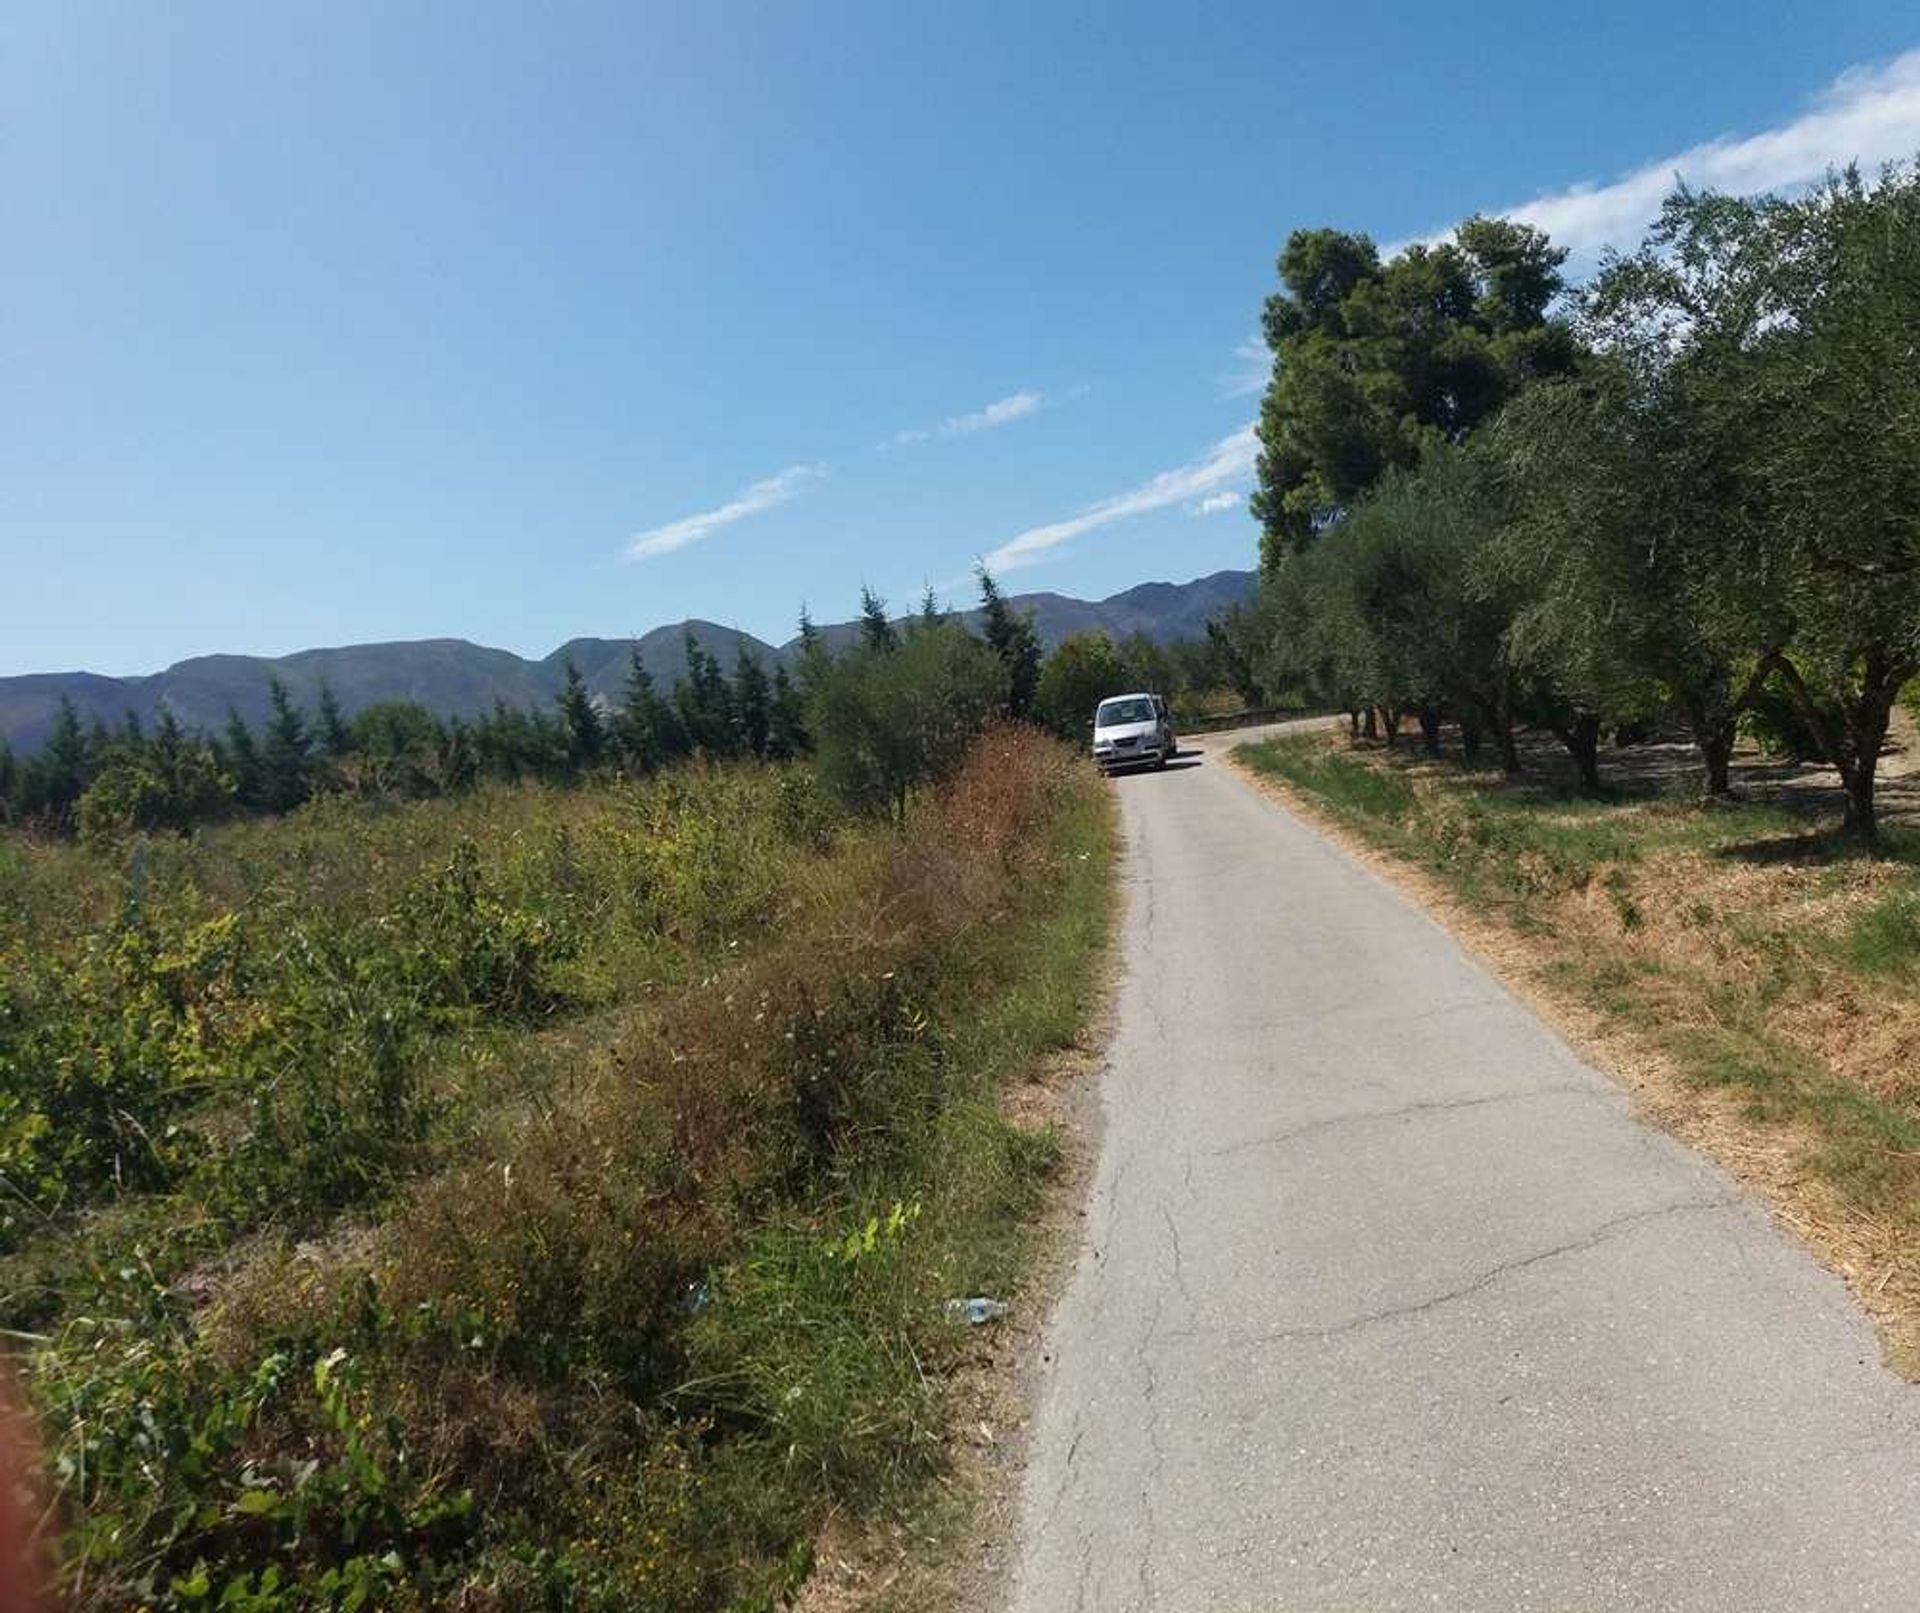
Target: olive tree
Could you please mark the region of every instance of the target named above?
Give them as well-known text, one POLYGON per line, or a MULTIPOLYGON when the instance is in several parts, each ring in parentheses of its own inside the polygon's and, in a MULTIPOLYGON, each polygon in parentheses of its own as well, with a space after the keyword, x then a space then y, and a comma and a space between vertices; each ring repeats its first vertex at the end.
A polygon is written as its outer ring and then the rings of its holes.
POLYGON ((1875 779, 1892 706, 1902 686, 1920 672, 1920 164, 1887 170, 1873 186, 1849 170, 1788 209, 1792 249, 1780 264, 1790 316, 1769 336, 1742 400, 1758 422, 1749 458, 1768 516, 1768 561, 1780 588, 1792 637, 1768 658, 1799 713, 1839 771, 1847 794, 1846 829, 1869 841, 1876 836, 1875 779))

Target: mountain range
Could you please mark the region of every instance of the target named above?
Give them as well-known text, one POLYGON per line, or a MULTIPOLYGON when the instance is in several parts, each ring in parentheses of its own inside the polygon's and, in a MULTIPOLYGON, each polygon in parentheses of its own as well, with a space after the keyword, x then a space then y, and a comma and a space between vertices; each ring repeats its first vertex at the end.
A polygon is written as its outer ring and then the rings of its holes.
MULTIPOLYGON (((479 714, 498 702, 523 707, 552 700, 571 661, 595 693, 617 701, 635 645, 657 684, 666 689, 683 673, 688 635, 730 670, 741 647, 770 667, 797 654, 798 638, 777 646, 709 621, 695 619, 653 629, 638 639, 573 639, 537 661, 454 638, 311 649, 275 658, 217 654, 188 659, 152 675, 119 679, 86 672, 34 674, 0 678, 0 736, 20 755, 36 750, 51 730, 63 695, 88 719, 118 725, 129 712, 147 725, 165 708, 187 729, 216 729, 232 709, 254 724, 266 714, 270 679, 278 677, 298 703, 312 707, 324 682, 348 716, 376 702, 409 699, 444 716, 479 714)), ((1104 631, 1116 640, 1141 632, 1160 644, 1199 635, 1217 613, 1252 597, 1253 572, 1223 571, 1185 583, 1148 582, 1096 602, 1048 592, 1009 596, 1010 605, 1029 615, 1048 649, 1073 632, 1104 631)), ((834 649, 858 635, 857 622, 821 627, 827 645, 834 649)), ((962 619, 977 628, 978 612, 965 612, 962 619)))

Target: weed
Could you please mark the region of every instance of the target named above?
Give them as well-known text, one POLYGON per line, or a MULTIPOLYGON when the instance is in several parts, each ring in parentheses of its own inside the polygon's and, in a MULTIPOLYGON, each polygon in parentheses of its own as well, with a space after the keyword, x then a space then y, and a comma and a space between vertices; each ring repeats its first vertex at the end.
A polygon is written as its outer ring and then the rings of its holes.
POLYGON ((496 789, 394 809, 332 802, 158 847, 46 848, 0 841, 0 1144, 17 1211, 4 1263, 10 1320, 45 1334, 20 1359, 56 1453, 69 1598, 79 1607, 642 1609, 779 1606, 808 1571, 807 1543, 830 1509, 904 1507, 942 1458, 943 1366, 959 1350, 942 1298, 1012 1285, 1055 1143, 1014 1130, 998 1113, 998 1085, 1079 1030, 1108 916, 1108 804, 1093 780, 1050 741, 1005 731, 987 735, 950 784, 916 801, 905 829, 845 821, 800 773, 745 766, 575 792, 496 789))
POLYGON ((1900 887, 1883 894, 1855 918, 1845 938, 1845 954, 1851 966, 1869 975, 1911 979, 1920 974, 1920 889, 1900 887))

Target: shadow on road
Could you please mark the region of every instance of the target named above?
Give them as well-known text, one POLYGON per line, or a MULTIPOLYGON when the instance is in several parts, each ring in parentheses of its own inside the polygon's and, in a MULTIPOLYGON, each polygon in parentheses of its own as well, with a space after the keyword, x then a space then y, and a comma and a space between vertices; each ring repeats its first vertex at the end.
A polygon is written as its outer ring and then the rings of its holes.
POLYGON ((1112 778, 1151 778, 1161 774, 1198 768, 1204 765, 1201 755, 1191 750, 1183 750, 1177 755, 1169 759, 1163 767, 1126 767, 1114 770, 1108 776, 1112 778))

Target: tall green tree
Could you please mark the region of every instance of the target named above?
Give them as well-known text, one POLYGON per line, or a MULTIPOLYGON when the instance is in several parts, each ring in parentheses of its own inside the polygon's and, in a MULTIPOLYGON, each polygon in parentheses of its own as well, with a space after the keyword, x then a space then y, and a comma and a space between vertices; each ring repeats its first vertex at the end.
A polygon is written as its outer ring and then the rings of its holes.
POLYGON ((1205 656, 1213 669, 1212 682, 1231 687, 1247 706, 1255 706, 1270 695, 1259 668, 1264 657, 1265 625, 1258 599, 1250 604, 1233 605, 1207 621, 1203 643, 1205 656))
POLYGON ((313 742, 305 717, 294 703, 285 685, 276 677, 269 680, 269 714, 259 755, 260 804, 271 812, 286 812, 308 800, 313 784, 312 758, 313 742))
POLYGON ((776 760, 793 760, 805 755, 812 747, 807 724, 804 694, 784 666, 777 665, 773 676, 769 721, 768 755, 776 760))
POLYGON ((21 788, 25 814, 63 829, 71 824, 73 810, 93 775, 96 754, 73 702, 63 694, 59 701, 52 731, 40 752, 27 765, 21 788))
MULTIPOLYGON (((1488 550, 1507 519, 1500 483, 1486 453, 1471 448, 1434 451, 1417 469, 1393 471, 1311 550, 1288 560, 1268 582, 1265 601, 1274 635, 1270 679, 1312 687, 1353 713, 1384 710, 1390 735, 1402 711, 1426 712, 1429 741, 1437 738, 1431 714, 1448 705, 1462 716, 1463 739, 1472 750, 1482 732, 1491 732, 1508 773, 1520 770, 1514 730, 1523 691, 1511 655, 1511 628, 1519 600, 1508 579, 1488 561, 1488 550)), ((1577 759, 1591 733, 1571 713, 1562 726, 1577 759)))
POLYGON ((182 832, 197 824, 220 818, 230 809, 235 793, 235 782, 223 769, 216 749, 202 734, 187 734, 170 709, 162 705, 146 758, 159 779, 164 797, 156 826, 182 832))
POLYGON ((762 759, 768 754, 772 717, 772 691, 769 679, 757 655, 750 653, 743 639, 737 648, 731 699, 732 712, 740 747, 749 755, 762 759))
POLYGON ((349 753, 352 747, 352 732, 329 682, 323 678, 319 684, 317 710, 317 738, 320 755, 329 762, 338 761, 349 753))
POLYGON ((1071 634, 1053 649, 1040 670, 1033 714, 1047 727, 1071 743, 1082 744, 1089 739, 1095 711, 1102 698, 1131 691, 1127 668, 1107 634, 1095 631, 1071 634))
POLYGON ((631 649, 628 673, 619 710, 614 721, 614 733, 625 769, 634 776, 646 776, 687 752, 689 745, 675 709, 660 697, 637 644, 631 649))
POLYGON ((608 733, 597 704, 576 664, 569 658, 564 664, 562 689, 556 698, 556 708, 564 734, 568 770, 576 774, 593 770, 603 762, 608 749, 608 733))
POLYGON ((820 778, 837 797, 859 811, 888 811, 902 821, 914 789, 946 777, 957 767, 976 734, 1004 707, 1005 670, 990 649, 952 622, 920 628, 887 648, 867 640, 825 665, 809 701, 809 720, 820 778))
POLYGON ((1686 453, 1672 455, 1653 472, 1658 496, 1673 513, 1639 538, 1665 537, 1688 585, 1664 590, 1666 623, 1695 622, 1732 666, 1722 712, 1754 696, 1758 676, 1773 680, 1844 783, 1848 832, 1873 838, 1878 760, 1898 689, 1920 668, 1920 542, 1914 534, 1920 455, 1915 439, 1916 375, 1910 332, 1920 314, 1919 169, 1905 164, 1869 183, 1850 170, 1799 199, 1748 198, 1678 189, 1643 247, 1605 269, 1588 296, 1589 317, 1618 361, 1655 376, 1670 411, 1683 413, 1686 453))
POLYGON ((1769 658, 1771 669, 1839 772, 1847 795, 1845 829, 1869 842, 1877 837, 1876 779, 1893 705, 1904 685, 1920 674, 1920 279, 1920 162, 1890 169, 1872 184, 1850 169, 1787 207, 1790 248, 1779 265, 1791 317, 1768 332, 1741 402, 1759 420, 1751 461, 1767 517, 1769 553, 1792 624, 1792 641, 1769 658))
POLYGON ((1551 313, 1565 256, 1537 230, 1507 221, 1478 218, 1462 223, 1448 242, 1410 247, 1384 264, 1369 237, 1324 229, 1297 231, 1278 260, 1282 289, 1265 303, 1263 329, 1275 366, 1259 415, 1258 485, 1250 506, 1263 527, 1262 559, 1268 569, 1309 545, 1391 468, 1409 468, 1435 444, 1460 442, 1528 381, 1572 369, 1576 347, 1567 325, 1551 313))
POLYGON ((711 758, 723 758, 737 754, 739 740, 728 679, 714 656, 704 649, 689 631, 685 639, 686 671, 674 688, 674 704, 691 748, 711 758))
POLYGON ((861 595, 860 633, 862 641, 868 648, 883 652, 897 648, 898 636, 887 614, 885 601, 868 586, 863 585, 861 595))
POLYGON ((1749 581, 1729 572, 1740 552, 1750 552, 1754 507, 1695 393, 1708 379, 1685 365, 1635 365, 1612 356, 1591 363, 1582 378, 1535 389, 1509 409, 1489 436, 1512 493, 1513 519, 1499 535, 1497 562, 1521 597, 1508 645, 1516 661, 1577 706, 1623 721, 1654 712, 1668 699, 1680 709, 1701 754, 1706 793, 1726 794, 1739 715, 1754 697, 1764 639, 1753 612, 1728 608, 1749 581))
POLYGON ((813 621, 807 608, 803 605, 799 615, 798 650, 794 671, 795 680, 803 701, 831 659, 825 639, 813 621))
POLYGON ((1136 688, 1169 696, 1174 692, 1175 676, 1173 660, 1164 648, 1145 631, 1135 631, 1125 636, 1116 646, 1116 652, 1126 669, 1129 683, 1136 688))
POLYGON ((1008 684, 1007 714, 1017 719, 1027 719, 1033 712, 1043 653, 1030 613, 1016 613, 1008 603, 984 562, 977 569, 981 600, 982 624, 985 641, 1006 668, 1008 684))
POLYGON ((259 747, 251 730, 237 709, 229 705, 222 732, 220 759, 222 770, 234 781, 235 797, 238 804, 249 809, 259 809, 265 805, 264 772, 259 747))

